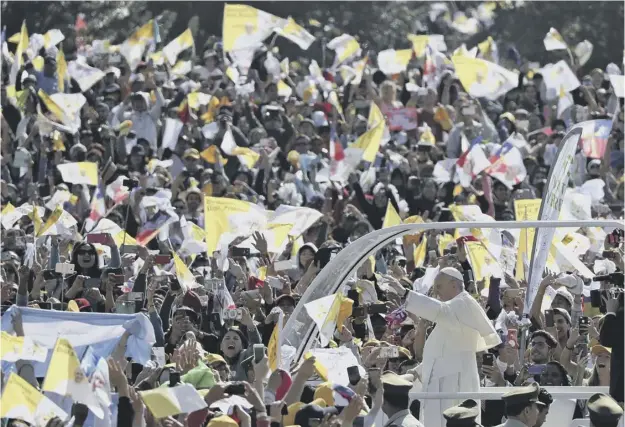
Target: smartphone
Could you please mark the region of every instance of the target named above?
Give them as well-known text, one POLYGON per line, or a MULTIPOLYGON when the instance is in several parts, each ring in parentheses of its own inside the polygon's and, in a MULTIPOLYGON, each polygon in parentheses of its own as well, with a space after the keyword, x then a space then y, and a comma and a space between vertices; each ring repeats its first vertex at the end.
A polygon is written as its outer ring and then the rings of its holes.
POLYGON ((349 376, 349 381, 351 385, 356 385, 361 379, 360 373, 358 367, 359 366, 351 366, 347 368, 348 378, 349 376))
POLYGON ((139 246, 135 245, 128 245, 124 244, 121 249, 123 254, 137 254, 138 252, 139 246))
POLYGON ((381 348, 380 355, 381 358, 391 359, 400 357, 399 356, 399 351, 397 347, 396 346, 393 346, 389 347, 385 347, 381 348))
POLYGON ((254 359, 254 363, 259 363, 263 358, 265 354, 265 349, 264 345, 260 344, 254 344, 253 347, 254 359))
POLYGON ((291 270, 295 268, 295 266, 292 260, 285 260, 281 261, 276 261, 274 264, 274 269, 276 272, 281 271, 291 270))
POLYGON ((180 382, 180 373, 176 371, 170 371, 169 376, 169 387, 173 387, 178 385, 180 382))
MULTIPOLYGON (((122 181, 122 185, 128 188, 128 190, 131 190, 135 188, 139 185, 137 180, 130 179, 126 179, 122 181)), ((130 133, 129 132, 128 137, 130 137, 130 133)))
POLYGON ((245 388, 244 384, 240 383, 229 384, 224 390, 224 393, 230 395, 244 395, 245 393, 245 388))
POLYGON ((590 321, 589 317, 585 316, 581 316, 579 319, 578 323, 578 327, 580 335, 584 335, 588 333, 588 329, 590 321))
POLYGON ((106 242, 107 238, 108 237, 104 234, 100 233, 95 233, 97 234, 88 234, 87 237, 87 243, 94 244, 103 244, 106 242))
POLYGON ((545 321, 546 327, 554 327, 555 323, 554 322, 554 314, 553 310, 549 309, 550 310, 545 310, 545 321))
POLYGON ((57 263, 55 267, 55 272, 62 275, 70 275, 74 273, 75 268, 74 264, 64 263, 57 263))
POLYGON ((618 254, 618 253, 611 250, 604 250, 602 253, 602 257, 606 259, 612 259, 617 258, 618 254))
POLYGON ((429 262, 432 262, 437 259, 436 251, 432 250, 428 252, 428 256, 429 262))
POLYGON ((154 259, 155 264, 160 265, 164 265, 168 264, 171 260, 171 255, 163 254, 158 254, 160 255, 156 255, 154 259))
POLYGON ((475 106, 471 105, 470 106, 466 106, 462 108, 462 114, 466 116, 473 115, 475 115, 476 111, 476 110, 475 106))
POLYGON ((228 309, 224 311, 224 317, 229 320, 241 320, 242 316, 242 310, 240 309, 228 309))
POLYGON ((122 273, 122 275, 114 274, 109 274, 108 277, 111 282, 118 285, 124 283, 125 277, 122 273))
POLYGON ((529 374, 533 376, 540 375, 543 373, 546 367, 546 365, 540 364, 536 364, 538 365, 533 365, 529 366, 528 371, 529 374))
POLYGON ((367 314, 366 313, 365 307, 361 306, 357 307, 353 307, 352 312, 352 316, 356 318, 357 317, 363 317, 367 314))
POLYGON ((256 299, 260 297, 260 290, 258 289, 252 289, 254 290, 244 291, 240 293, 250 298, 251 299, 256 299))
POLYGON ((249 257, 250 255, 250 249, 248 248, 244 248, 234 247, 231 249, 231 253, 233 257, 249 257))
POLYGON ((367 308, 367 313, 370 314, 377 314, 386 313, 387 309, 386 304, 370 304, 367 308))
POLYGON ((494 355, 491 353, 486 353, 482 355, 482 365, 485 366, 493 366, 494 364, 494 355))
POLYGON ((169 282, 169 286, 172 291, 177 291, 181 290, 181 287, 179 281, 178 282, 177 278, 174 278, 169 282))
POLYGON ((60 277, 60 274, 53 270, 44 270, 42 273, 43 278, 46 282, 47 281, 55 280, 60 277))

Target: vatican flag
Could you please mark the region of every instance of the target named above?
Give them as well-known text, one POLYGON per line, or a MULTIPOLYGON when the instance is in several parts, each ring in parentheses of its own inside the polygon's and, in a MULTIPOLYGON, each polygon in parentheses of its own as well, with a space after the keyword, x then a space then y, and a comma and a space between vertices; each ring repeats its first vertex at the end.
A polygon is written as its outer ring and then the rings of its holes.
POLYGON ((0 400, 0 417, 18 419, 26 422, 34 426, 45 426, 51 418, 57 417, 63 420, 67 419, 67 414, 47 397, 13 371, 8 380, 4 386, 3 394, 0 400))
MULTIPOLYGON (((17 46, 15 54, 13 63, 11 68, 9 80, 10 84, 14 86, 16 82, 18 77, 18 73, 20 69, 23 65, 23 55, 28 47, 29 43, 28 30, 27 32, 26 21, 24 20, 21 27, 21 30, 17 38, 17 46)), ((10 38, 13 39, 14 37, 10 38)))
POLYGON ((274 29, 276 33, 288 39, 299 46, 302 50, 307 50, 310 46, 315 40, 315 37, 298 24, 290 17, 286 21, 284 27, 274 29))
POLYGON ((223 48, 226 53, 239 50, 254 49, 262 44, 262 41, 270 35, 277 28, 281 28, 285 26, 286 20, 257 9, 251 6, 239 4, 226 4, 224 8, 223 26, 223 48))
POLYGON ((352 36, 348 34, 343 34, 333 39, 327 44, 327 48, 332 50, 336 53, 333 68, 336 68, 343 63, 361 54, 361 48, 357 40, 352 36))
POLYGON ((205 228, 206 234, 206 248, 208 256, 213 256, 213 252, 221 248, 220 240, 224 239, 223 243, 228 243, 240 234, 250 234, 254 231, 266 226, 268 220, 267 215, 269 213, 257 205, 252 203, 235 199, 215 197, 204 197, 205 228))
POLYGON ((280 367, 280 359, 281 354, 280 350, 281 346, 281 342, 280 335, 283 327, 284 319, 284 313, 280 310, 278 321, 275 325, 267 347, 268 356, 270 371, 274 371, 280 367))
POLYGON ((43 35, 44 41, 44 47, 47 49, 58 44, 63 41, 65 37, 61 31, 57 29, 52 29, 48 31, 43 35))
POLYGON ((510 71, 494 63, 480 59, 463 56, 452 56, 452 60, 456 73, 466 91, 472 96, 477 98, 484 97, 491 100, 495 100, 518 86, 518 74, 510 71))
POLYGON ((401 218, 400 217, 393 205, 389 200, 387 204, 387 208, 382 227, 383 229, 402 224, 401 218))
POLYGON ((334 332, 336 328, 342 302, 342 301, 346 299, 342 293, 338 292, 338 293, 318 299, 308 303, 304 306, 312 320, 314 321, 318 328, 321 345, 323 347, 327 346, 329 342, 333 339, 334 332))
POLYGON ((76 80, 82 92, 88 91, 93 86, 105 77, 105 73, 99 69, 77 61, 70 61, 66 67, 70 77, 76 80))
POLYGON ((240 162, 246 165, 250 170, 254 167, 258 161, 260 157, 260 155, 254 151, 248 148, 242 147, 237 146, 231 131, 229 128, 224 135, 222 142, 220 146, 224 153, 231 156, 237 156, 240 162))
POLYGON ((405 70, 412 56, 413 51, 409 49, 400 50, 388 49, 378 53, 378 65, 381 71, 388 75, 399 74, 405 70))
POLYGON ((172 252, 172 255, 174 262, 175 273, 179 283, 183 289, 187 290, 192 288, 197 287, 196 281, 194 276, 181 258, 174 252, 172 252))
POLYGON ((552 27, 546 35, 543 41, 546 51, 559 50, 564 50, 568 49, 568 47, 562 36, 560 34, 556 29, 552 27))
POLYGON ((173 40, 162 49, 163 54, 168 61, 170 65, 174 65, 179 54, 185 50, 194 46, 193 36, 191 31, 188 27, 183 33, 173 40))
POLYGON ((440 52, 445 52, 447 48, 443 35, 419 35, 409 34, 407 37, 411 42, 413 46, 413 50, 417 58, 425 56, 426 47, 429 45, 434 49, 440 52))
POLYGON ((57 167, 62 176, 63 181, 67 183, 78 184, 83 184, 95 186, 98 184, 98 171, 97 164, 92 162, 77 162, 73 163, 69 163, 57 165, 57 167))
POLYGON ((75 351, 67 339, 62 338, 58 338, 54 348, 42 387, 42 391, 51 392, 55 393, 61 396, 70 396, 75 402, 86 404, 96 417, 103 419, 103 412, 93 391, 92 387, 81 366, 75 351))

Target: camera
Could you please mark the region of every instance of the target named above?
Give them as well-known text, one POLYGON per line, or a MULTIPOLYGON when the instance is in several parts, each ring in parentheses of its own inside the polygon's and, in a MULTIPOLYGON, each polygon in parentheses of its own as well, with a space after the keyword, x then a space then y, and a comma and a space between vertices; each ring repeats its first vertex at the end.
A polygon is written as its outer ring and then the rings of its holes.
POLYGON ((617 272, 605 275, 595 276, 592 280, 596 282, 607 282, 612 284, 618 287, 623 288, 624 282, 624 273, 620 272, 617 272))

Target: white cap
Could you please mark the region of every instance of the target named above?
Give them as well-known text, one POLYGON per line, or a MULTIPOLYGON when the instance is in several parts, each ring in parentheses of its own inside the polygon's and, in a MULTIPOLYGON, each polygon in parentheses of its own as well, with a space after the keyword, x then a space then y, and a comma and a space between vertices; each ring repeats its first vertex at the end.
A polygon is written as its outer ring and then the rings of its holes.
POLYGON ((464 282, 463 276, 462 275, 456 268, 450 267, 446 267, 442 269, 441 269, 439 274, 444 274, 448 276, 452 277, 462 282, 464 282))

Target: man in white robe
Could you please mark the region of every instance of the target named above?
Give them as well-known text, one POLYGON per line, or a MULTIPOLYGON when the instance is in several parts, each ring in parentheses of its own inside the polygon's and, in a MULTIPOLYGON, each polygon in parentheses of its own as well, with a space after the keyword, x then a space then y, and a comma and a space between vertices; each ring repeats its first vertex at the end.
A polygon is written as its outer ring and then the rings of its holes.
MULTIPOLYGON (((412 313, 436 324, 425 344, 423 352, 423 362, 421 366, 421 376, 424 392, 476 392, 480 390, 480 382, 477 368, 476 353, 497 346, 501 342, 498 334, 477 301, 464 290, 463 276, 456 268, 446 267, 441 270, 435 279, 434 285, 438 300, 412 291, 405 291, 407 310, 412 313)), ((421 403, 420 421, 427 427, 445 427, 443 411, 459 404, 461 400, 451 400, 423 399, 421 403)))

